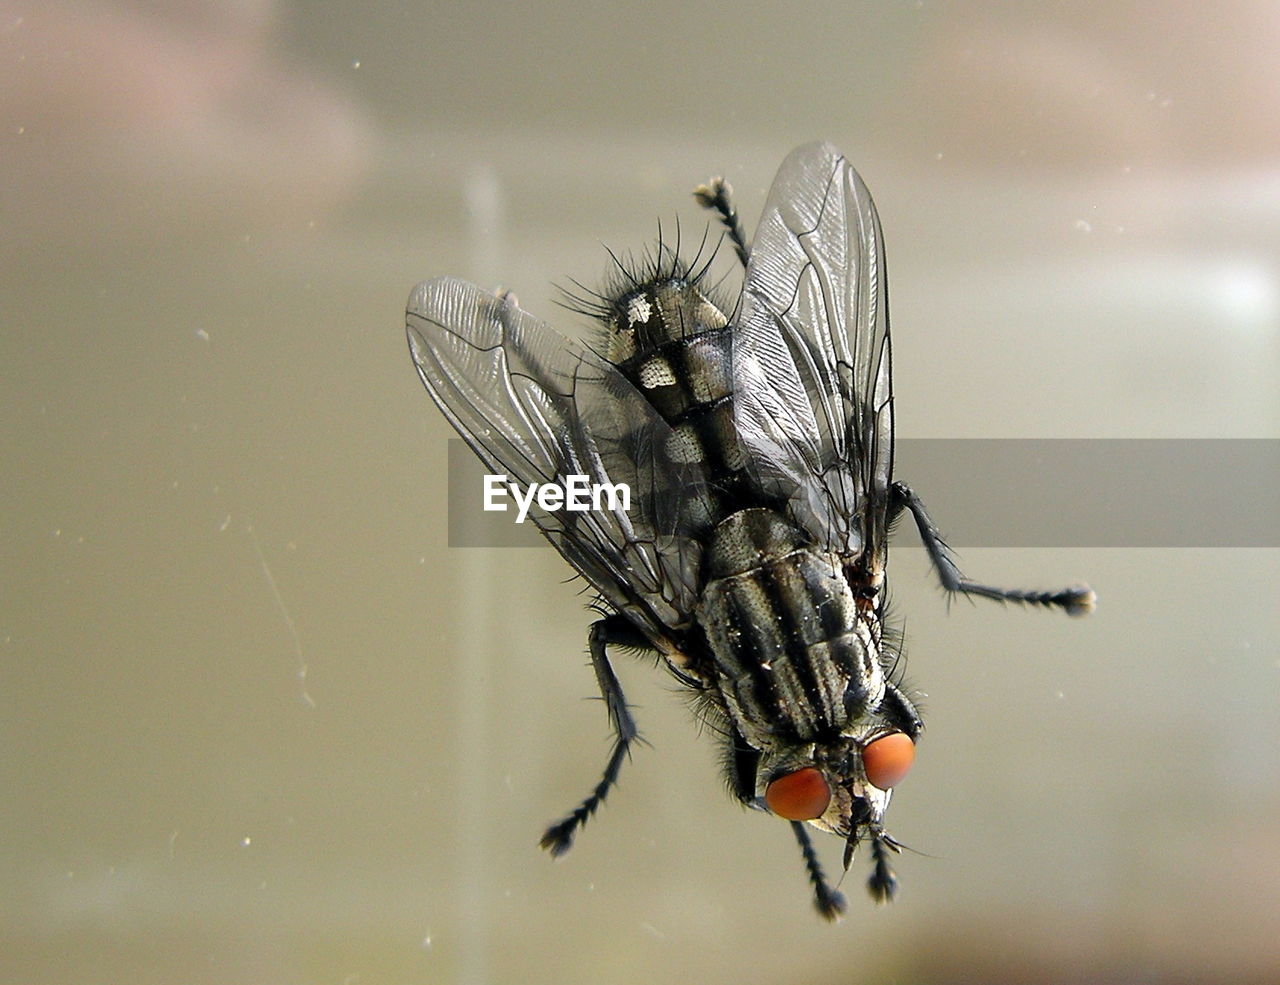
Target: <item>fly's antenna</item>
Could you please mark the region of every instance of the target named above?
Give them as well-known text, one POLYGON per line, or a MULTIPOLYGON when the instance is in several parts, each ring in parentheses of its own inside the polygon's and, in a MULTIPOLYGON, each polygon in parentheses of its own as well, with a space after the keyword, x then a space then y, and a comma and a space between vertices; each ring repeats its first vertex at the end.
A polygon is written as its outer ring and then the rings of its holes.
POLYGON ((730 184, 722 177, 714 177, 705 184, 693 189, 693 196, 700 205, 716 213, 726 229, 741 263, 745 268, 749 260, 749 249, 742 224, 732 200, 733 193, 730 184))

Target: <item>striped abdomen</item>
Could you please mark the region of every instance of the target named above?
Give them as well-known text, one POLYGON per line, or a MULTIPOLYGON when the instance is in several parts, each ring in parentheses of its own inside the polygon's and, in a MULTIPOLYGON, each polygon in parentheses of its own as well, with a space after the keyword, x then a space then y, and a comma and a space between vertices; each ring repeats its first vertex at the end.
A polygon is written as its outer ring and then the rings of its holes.
POLYGON ((712 491, 726 492, 737 489, 743 478, 744 456, 738 444, 734 419, 730 357, 731 329, 720 328, 662 343, 618 365, 620 369, 672 427, 666 451, 671 460, 685 464, 701 464, 712 491))

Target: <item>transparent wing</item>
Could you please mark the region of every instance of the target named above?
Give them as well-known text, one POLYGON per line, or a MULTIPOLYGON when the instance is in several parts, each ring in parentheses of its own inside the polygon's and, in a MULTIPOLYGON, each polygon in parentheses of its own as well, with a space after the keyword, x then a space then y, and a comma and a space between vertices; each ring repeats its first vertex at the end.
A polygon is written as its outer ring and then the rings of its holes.
POLYGON ((560 553, 614 606, 657 633, 687 625, 696 603, 696 581, 701 549, 695 535, 708 514, 707 494, 700 471, 672 461, 667 454, 670 427, 613 365, 517 307, 511 296, 496 296, 458 279, 441 278, 420 284, 411 295, 406 312, 408 342, 421 379, 440 410, 492 473, 506 473, 515 482, 565 485, 567 476, 587 476, 590 483, 626 483, 631 490, 631 507, 572 512, 531 510, 529 515, 560 553))
POLYGON ((884 251, 880 225, 869 191, 844 157, 829 144, 810 144, 797 149, 783 163, 774 182, 751 251, 744 286, 739 334, 734 347, 735 416, 739 437, 752 460, 761 484, 772 494, 789 497, 793 515, 819 542, 847 556, 881 549, 885 540, 885 510, 892 471, 893 438, 891 360, 884 251))

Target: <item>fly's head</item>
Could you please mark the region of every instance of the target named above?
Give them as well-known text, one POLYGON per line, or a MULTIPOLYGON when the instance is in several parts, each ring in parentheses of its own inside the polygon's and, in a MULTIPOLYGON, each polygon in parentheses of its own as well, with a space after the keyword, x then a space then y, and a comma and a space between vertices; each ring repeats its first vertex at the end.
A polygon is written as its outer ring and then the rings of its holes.
POLYGON ((763 756, 756 776, 757 802, 785 820, 804 822, 845 839, 844 868, 848 868, 860 843, 870 841, 874 869, 868 881, 869 892, 878 903, 890 902, 898 884, 886 857, 901 847, 884 829, 884 818, 895 786, 904 778, 914 761, 916 723, 904 723, 912 734, 884 719, 858 722, 833 741, 779 749, 763 756))

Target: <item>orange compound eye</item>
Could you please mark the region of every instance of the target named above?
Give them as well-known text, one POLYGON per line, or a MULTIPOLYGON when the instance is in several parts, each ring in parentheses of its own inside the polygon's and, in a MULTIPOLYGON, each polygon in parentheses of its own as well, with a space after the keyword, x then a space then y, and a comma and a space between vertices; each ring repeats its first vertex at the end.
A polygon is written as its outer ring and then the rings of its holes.
POLYGON ((787 820, 802 821, 818 818, 825 812, 831 797, 830 787, 820 771, 813 767, 806 767, 779 777, 768 784, 765 794, 765 800, 771 812, 787 820))
POLYGON ((862 754, 864 768, 868 781, 877 788, 886 790, 896 785, 909 771, 914 759, 914 742, 903 732, 894 732, 873 740, 864 747, 862 754))

